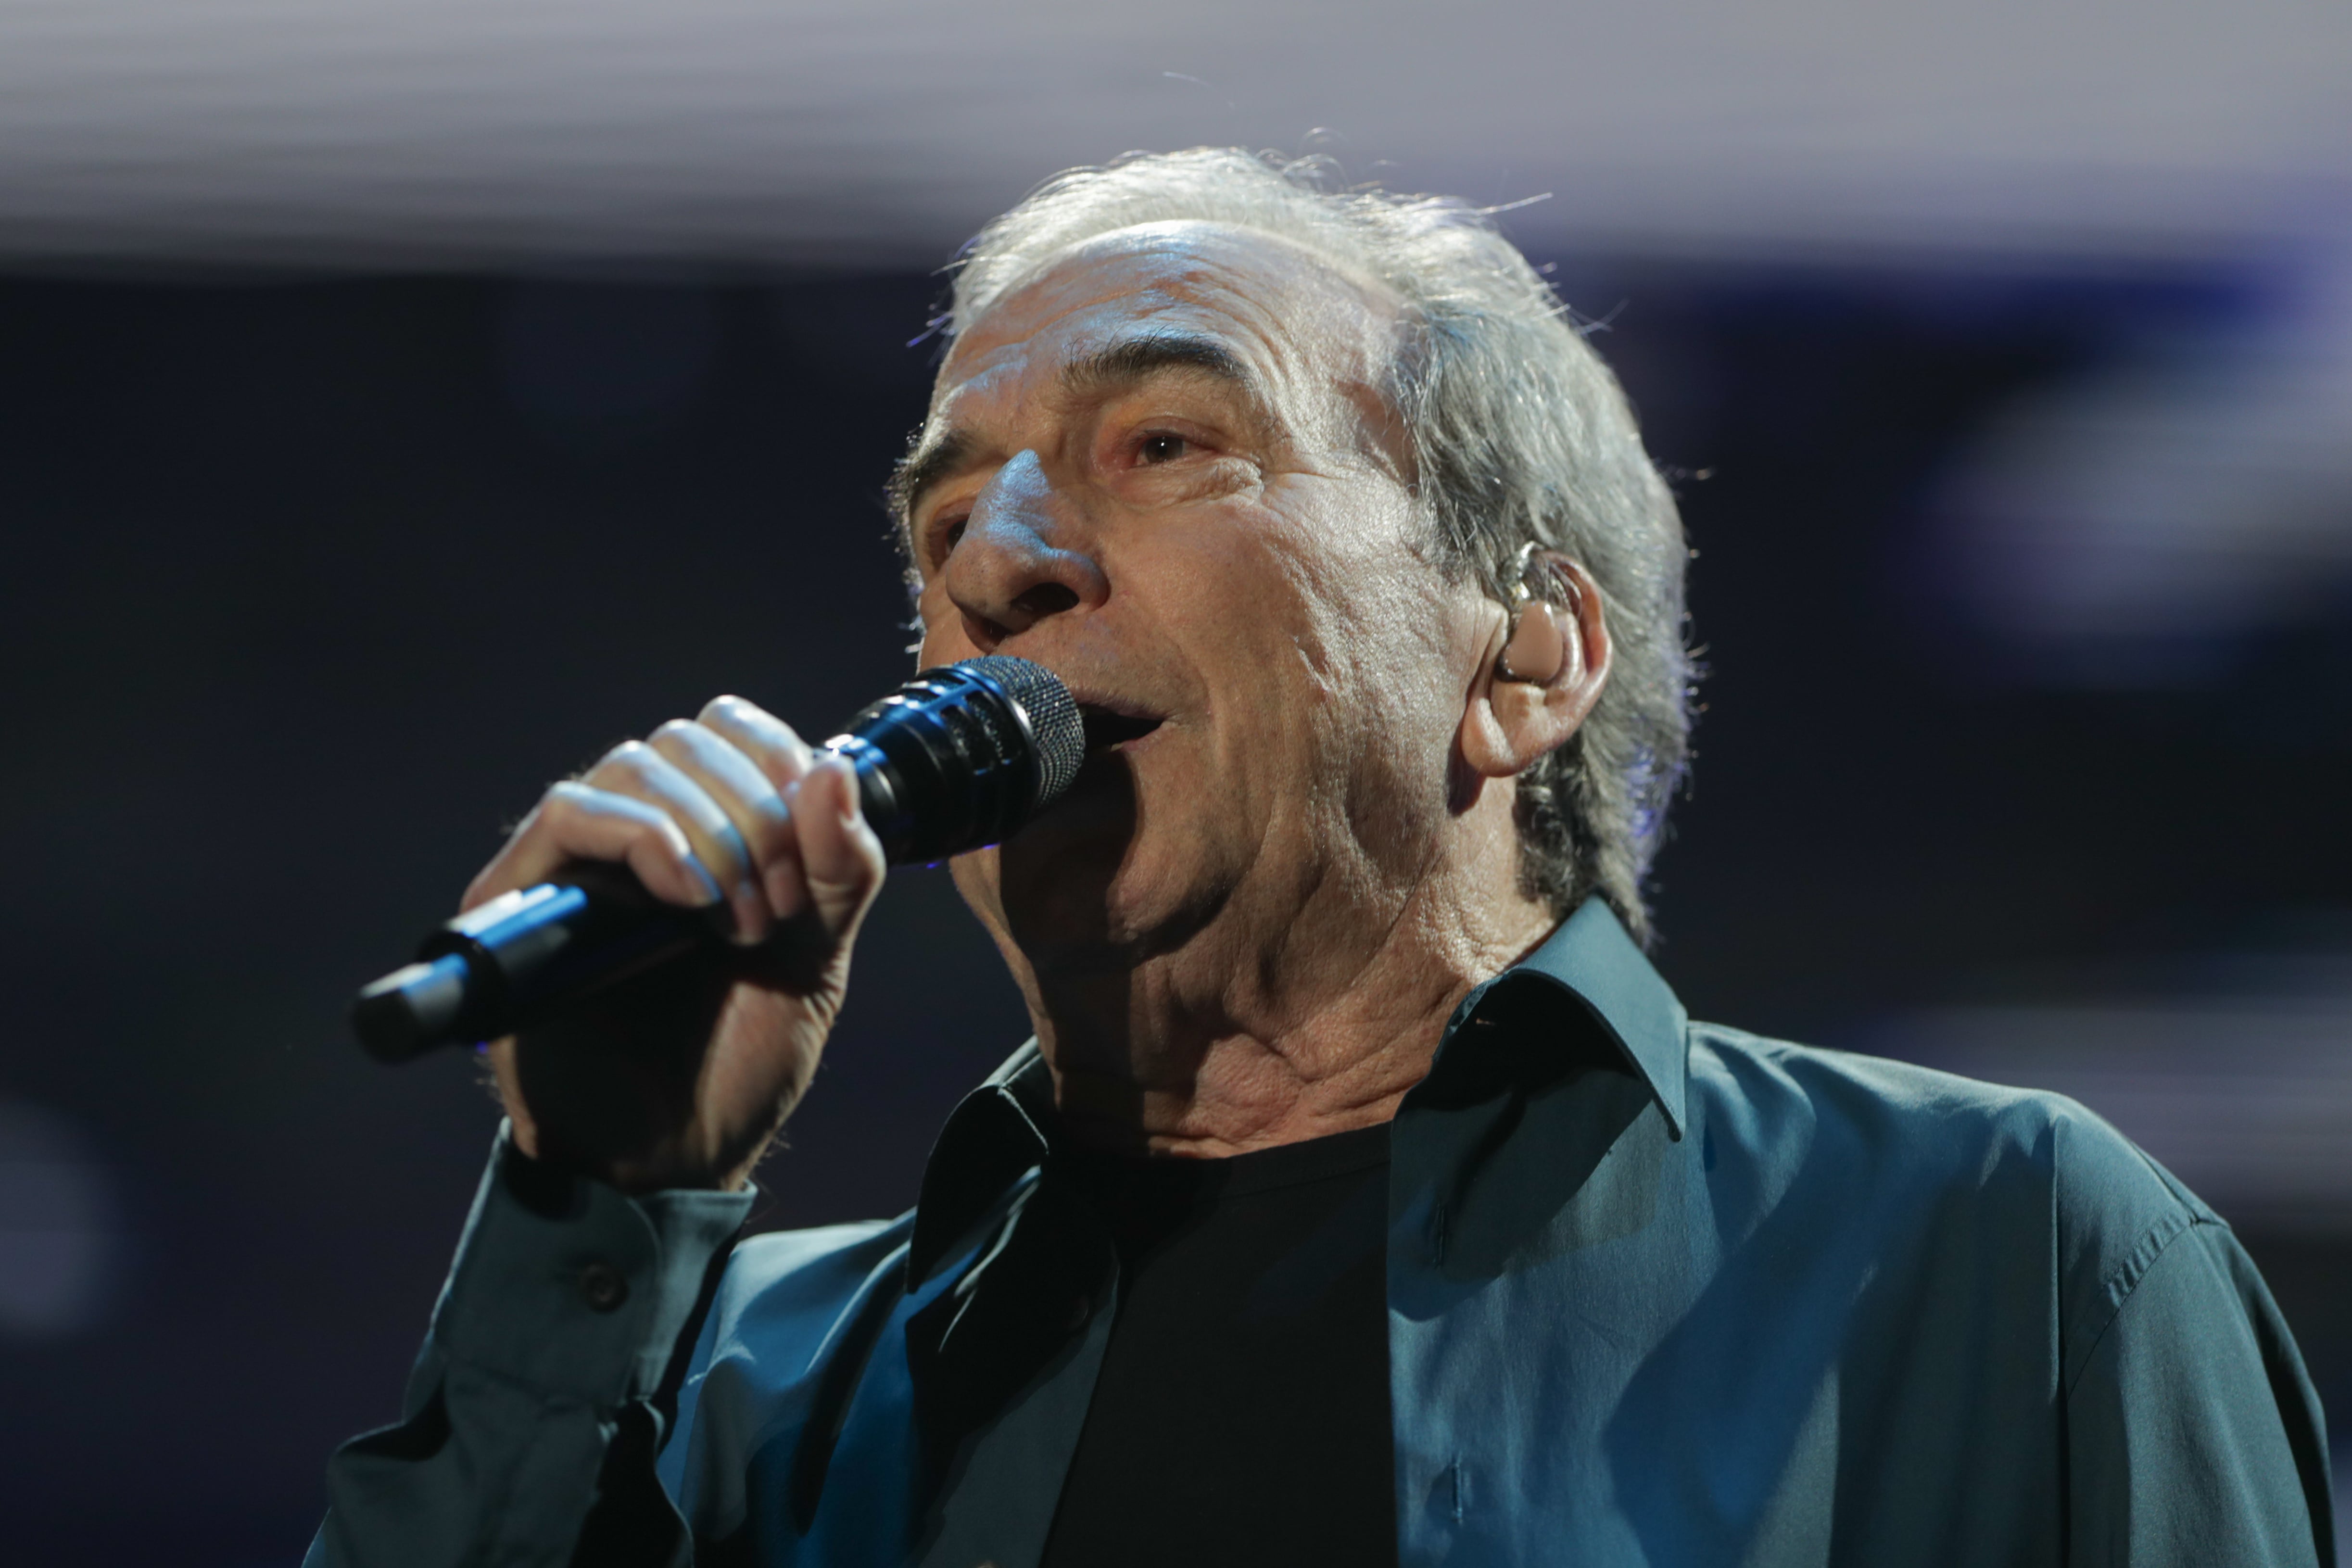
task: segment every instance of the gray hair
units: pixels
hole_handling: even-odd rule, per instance
[[[1615,653],[1607,686],[1577,733],[1517,781],[1522,891],[1565,915],[1597,892],[1645,947],[1652,935],[1643,886],[1687,759],[1693,662],[1685,643],[1685,542],[1673,494],[1642,447],[1633,416],[1614,377],[1576,329],[1552,289],[1483,212],[1449,199],[1338,188],[1327,161],[1285,162],[1237,149],[1199,148],[1062,173],[984,228],[958,258],[947,330],[961,332],[1013,289],[1087,239],[1139,224],[1202,220],[1280,236],[1387,286],[1403,301],[1405,329],[1393,374],[1395,404],[1411,434],[1416,486],[1444,570],[1474,577],[1507,605],[1529,543],[1578,560],[1599,585]]]

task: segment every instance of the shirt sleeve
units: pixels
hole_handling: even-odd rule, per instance
[[[689,1562],[688,1534],[653,1474],[663,1435],[663,1384],[702,1301],[706,1279],[745,1218],[755,1194],[681,1190],[630,1198],[602,1184],[550,1171],[522,1157],[502,1126],[407,1390],[402,1422],[344,1444],[328,1464],[329,1513],[306,1559],[306,1568],[434,1568],[463,1563],[556,1568],[583,1558],[647,1565]]]
[[[2336,1563],[2327,1453],[2319,1403],[2286,1326],[2253,1265],[2227,1226],[2207,1216],[2146,1242],[2130,1275],[2111,1282],[2112,1317],[2067,1390],[2069,1564],[2216,1567]]]

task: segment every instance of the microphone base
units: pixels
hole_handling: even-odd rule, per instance
[[[349,1019],[364,1050],[386,1063],[406,1061],[445,1045],[471,1046],[515,1033],[693,949],[723,942],[733,916],[723,901],[704,910],[681,909],[655,900],[623,867],[585,863],[572,868],[564,879],[507,893],[446,923],[424,942],[416,961],[370,984],[357,996]]]

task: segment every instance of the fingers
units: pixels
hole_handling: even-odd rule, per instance
[[[882,884],[887,868],[881,844],[863,817],[854,767],[838,757],[827,753],[814,763],[802,781],[792,805],[810,905],[836,941],[851,937]]]
[[[827,931],[838,939],[851,932],[877,890],[886,870],[881,847],[862,818],[854,769],[838,759],[814,752],[790,727],[751,702],[737,697],[720,697],[705,707],[696,722],[756,766],[783,801],[789,832],[774,842],[775,853],[762,856],[765,886],[774,917],[783,921],[813,908]]]
[[[646,742],[617,746],[579,780],[555,785],[467,891],[463,907],[546,879],[567,862],[587,859],[624,862],[658,899],[693,908],[727,900],[740,941],[760,942],[774,923],[810,910],[835,940],[850,934],[877,890],[885,870],[880,846],[860,815],[854,770],[835,757],[817,758],[790,727],[740,698],[723,697],[706,706],[697,720],[667,722]]]
[[[804,905],[804,886],[797,835],[790,827],[789,802],[812,763],[812,751],[791,728],[756,706],[737,697],[721,697],[708,704],[698,717],[697,725],[746,762],[772,787],[782,831],[772,836],[747,834],[762,869],[763,884],[772,912],[779,919],[789,918]]]
[[[677,791],[679,778],[693,785],[724,820],[728,832],[716,835],[717,847],[735,879],[729,885],[740,938],[755,942],[763,937],[775,907],[774,891],[797,880],[798,850],[785,798],[765,771],[738,747],[698,721],[671,721],[655,732],[649,747],[677,771],[677,778],[663,780],[664,786]]]
[[[586,773],[582,783],[641,803],[667,814],[686,837],[697,864],[717,886],[730,905],[737,931],[744,941],[757,941],[765,935],[770,910],[760,883],[758,864],[744,830],[717,796],[730,793],[721,769],[712,768],[709,787],[653,745],[631,742],[615,748]],[[756,805],[736,801],[736,814],[754,824],[762,814]],[[736,771],[751,776],[755,787],[767,794],[765,783],[747,763]],[[668,742],[685,752],[688,744],[672,735]],[[780,801],[772,809],[781,817]],[[724,745],[710,737],[712,747]]]
[[[788,725],[744,699],[724,695],[706,705],[696,721],[728,742],[761,769],[780,794],[788,793],[807,771],[813,760],[812,751]]]
[[[469,910],[502,893],[542,882],[567,862],[585,859],[624,862],[656,898],[691,908],[717,902],[721,896],[719,885],[697,860],[687,835],[666,812],[633,798],[575,781],[553,785],[501,850],[467,888],[460,907]]]

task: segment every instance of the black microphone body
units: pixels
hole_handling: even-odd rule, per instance
[[[621,866],[591,864],[574,868],[563,879],[507,893],[443,925],[425,941],[413,963],[362,989],[352,1011],[352,1026],[363,1047],[381,1060],[403,1061],[437,1047],[494,1039],[568,1008],[627,978],[724,940],[728,906],[689,910],[656,900]],[[855,767],[863,814],[893,864],[930,862],[1000,841],[1067,789],[1085,756],[1084,729],[1075,702],[1057,677],[1029,660],[996,656],[936,668],[856,715],[825,746]]]

